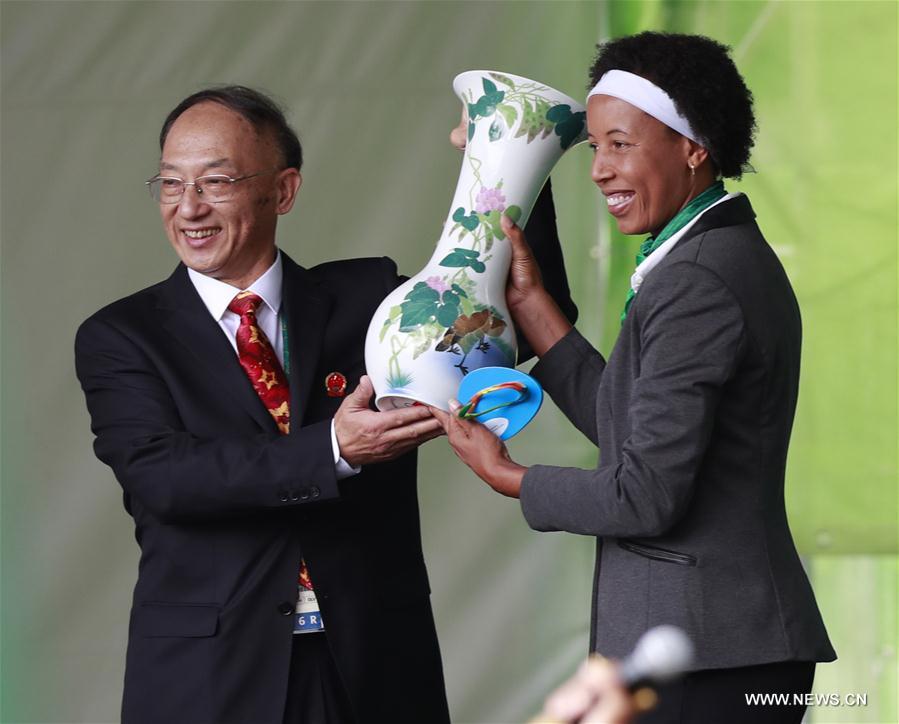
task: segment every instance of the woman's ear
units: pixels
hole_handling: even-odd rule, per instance
[[[684,138],[687,144],[687,164],[690,168],[697,169],[709,158],[709,152],[705,147],[689,139]]]

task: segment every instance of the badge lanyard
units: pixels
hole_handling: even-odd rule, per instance
[[[294,614],[294,634],[310,633],[325,630],[315,592],[311,589],[307,589],[298,584],[298,597]],[[282,312],[280,316],[280,329],[282,337],[283,351],[283,366],[285,375],[289,380],[290,372],[290,362],[289,339],[285,316]]]
[[[283,368],[286,376],[289,380],[290,374],[290,365],[289,348],[288,331],[285,316],[282,312],[280,315],[280,325],[282,338],[283,352]]]

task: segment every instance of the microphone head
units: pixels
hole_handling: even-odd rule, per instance
[[[660,625],[649,630],[642,635],[632,653],[621,665],[621,676],[626,686],[632,687],[642,682],[665,683],[682,674],[692,662],[694,651],[692,643],[683,630],[671,625]]]

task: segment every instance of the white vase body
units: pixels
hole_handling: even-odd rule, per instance
[[[489,71],[469,71],[456,76],[453,85],[456,95],[466,104],[469,114],[468,140],[453,201],[434,253],[424,269],[401,285],[384,299],[370,322],[365,347],[366,367],[375,389],[377,408],[387,410],[422,403],[448,410],[448,400],[455,397],[462,378],[471,370],[487,366],[515,366],[518,346],[504,296],[512,248],[500,228],[500,215],[505,212],[523,227],[551,170],[567,149],[585,140],[585,108],[573,99],[541,83],[513,75]]]

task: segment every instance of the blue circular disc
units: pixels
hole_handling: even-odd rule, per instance
[[[474,370],[463,378],[458,391],[458,400],[463,405],[467,404],[475,394],[486,388],[506,382],[519,382],[525,384],[525,397],[519,400],[521,394],[518,390],[506,389],[493,391],[483,396],[471,413],[489,409],[504,403],[512,403],[482,415],[470,418],[483,424],[501,439],[506,440],[518,433],[532,420],[539,410],[543,399],[543,389],[536,379],[513,368],[501,367],[483,367]]]

